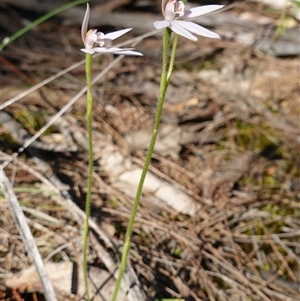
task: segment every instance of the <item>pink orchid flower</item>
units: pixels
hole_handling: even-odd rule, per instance
[[[162,0],[162,4],[161,6],[164,19],[163,21],[158,21],[154,22],[154,27],[157,29],[161,29],[169,27],[172,31],[184,37],[193,41],[197,41],[199,39],[191,33],[197,34],[201,36],[212,38],[220,38],[219,35],[199,25],[190,21],[186,21],[190,18],[193,18],[201,16],[219,9],[223,7],[223,5],[211,5],[201,6],[185,10],[185,5],[182,1],[172,0]]]
[[[100,32],[96,29],[92,29],[88,31],[88,25],[90,13],[90,8],[87,2],[87,7],[85,15],[83,21],[81,30],[81,34],[82,38],[85,48],[81,49],[83,52],[91,54],[98,53],[110,53],[122,55],[129,55],[142,56],[143,54],[132,50],[132,48],[105,47],[106,44],[111,45],[111,42],[119,37],[133,29],[131,28],[125,29],[113,32],[106,34]],[[94,45],[99,45],[97,46]]]

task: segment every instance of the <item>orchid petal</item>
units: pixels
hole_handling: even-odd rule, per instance
[[[159,30],[160,29],[162,29],[168,27],[170,24],[170,22],[166,20],[162,20],[164,21],[157,21],[153,23],[154,27]]]
[[[90,12],[90,8],[88,3],[87,2],[87,7],[84,18],[82,23],[81,32],[82,39],[84,46],[85,44],[86,35],[87,31],[89,18]]]
[[[116,54],[133,55],[141,56],[144,55],[138,52],[132,51],[132,48],[124,48],[112,47],[108,48],[104,47],[96,47],[92,49],[95,50],[93,51],[100,53],[112,53]]]
[[[111,53],[120,51],[125,50],[129,50],[125,48],[126,49],[124,49],[117,47],[95,47],[92,49],[96,52],[101,53]]]
[[[185,5],[182,1],[178,1],[178,8],[177,8],[179,16],[181,17],[184,16],[185,10]]]
[[[196,37],[192,34],[186,29],[182,26],[181,27],[181,22],[183,21],[177,20],[172,20],[171,22],[170,29],[176,33],[184,37],[193,41],[197,41],[199,39]]]
[[[220,36],[217,34],[195,23],[181,20],[176,20],[176,23],[180,25],[180,26],[193,33],[197,34],[201,36],[212,38],[216,38],[220,39]]]
[[[123,51],[113,52],[114,54],[121,55],[130,55],[139,56],[143,56],[143,54],[139,52],[127,50]]]
[[[109,33],[104,36],[104,39],[111,40],[113,40],[123,35],[131,30],[132,30],[132,28],[128,28],[128,29],[119,30],[114,32]]]
[[[163,14],[165,19],[168,20],[173,20],[175,18],[176,14],[175,10],[174,3],[170,2],[165,6],[165,9],[164,14]]]
[[[93,49],[82,48],[84,49],[79,49],[82,51],[86,53],[93,54],[95,53],[95,50]]]
[[[225,5],[205,5],[207,6],[203,6],[195,7],[185,11],[184,18],[192,18],[201,16],[209,13],[222,8]]]

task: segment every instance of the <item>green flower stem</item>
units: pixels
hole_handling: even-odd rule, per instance
[[[83,227],[83,266],[84,282],[86,293],[86,300],[90,301],[90,297],[88,283],[88,266],[87,262],[88,248],[88,236],[90,211],[91,201],[92,182],[93,172],[93,155],[92,132],[92,114],[93,102],[91,89],[92,87],[92,54],[86,54],[86,68],[87,90],[87,119],[88,141],[89,158],[88,169],[87,194],[86,197],[85,212],[86,216]]]
[[[149,147],[141,176],[132,210],[125,237],[120,266],[119,273],[116,283],[115,289],[113,294],[112,301],[116,301],[118,293],[120,288],[121,282],[125,272],[128,255],[130,248],[130,239],[133,231],[133,227],[140,200],[145,179],[147,174],[158,133],[158,130],[161,118],[163,106],[165,95],[169,81],[169,78],[171,74],[167,74],[168,60],[168,54],[170,42],[170,39],[172,31],[167,27],[164,32],[163,43],[163,53],[162,70],[160,84],[160,88],[155,121],[152,135]],[[172,61],[169,68],[169,72],[172,72],[173,68],[171,64],[174,65],[176,46],[172,50]]]
[[[178,41],[178,34],[175,34],[173,42],[172,51],[170,61],[167,77],[167,86],[168,86],[170,81],[173,70],[174,64],[175,62],[176,52]]]

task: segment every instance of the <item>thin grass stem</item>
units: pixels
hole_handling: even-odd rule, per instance
[[[15,33],[11,36],[4,39],[2,43],[0,43],[0,51],[1,51],[7,46],[14,41],[36,26],[50,18],[60,13],[65,10],[78,5],[82,3],[88,2],[88,0],[77,0],[70,3],[68,3],[57,8],[53,10],[39,18],[32,22]]]

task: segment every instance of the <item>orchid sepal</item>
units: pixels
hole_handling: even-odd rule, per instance
[[[204,5],[206,6],[201,6],[192,8],[186,11],[183,17],[184,18],[193,18],[202,16],[207,14],[216,10],[218,10],[224,7],[224,5]]]
[[[155,28],[159,30],[160,29],[162,29],[168,27],[170,24],[170,22],[166,20],[161,20],[163,21],[156,21],[153,23]]]
[[[220,36],[217,34],[195,23],[186,21],[184,20],[173,20],[182,27],[191,32],[198,35],[210,38],[220,39]]]
[[[176,33],[184,37],[193,41],[197,41],[199,39],[191,33],[188,29],[181,25],[181,20],[173,20],[173,22],[171,22],[170,29]]]
[[[104,36],[104,41],[105,39],[108,40],[112,40],[116,39],[121,36],[132,30],[132,28],[126,28],[128,29],[124,29],[112,32],[105,35]]]

